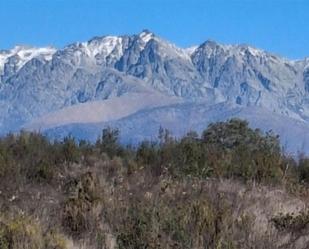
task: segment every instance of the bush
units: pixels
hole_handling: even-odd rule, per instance
[[[0,150],[0,177],[2,177],[6,175],[8,170],[8,165],[6,157],[5,152],[4,152]]]
[[[185,137],[180,140],[175,158],[179,160],[176,163],[180,169],[181,173],[185,175],[197,176],[198,177],[205,178],[212,175],[212,169],[209,165],[207,161],[206,155],[203,144],[198,138],[198,134],[190,132]]]
[[[54,230],[51,230],[51,231],[47,233],[45,240],[45,244],[44,249],[67,249],[68,247],[68,243],[67,239],[63,235],[58,232]]]
[[[100,151],[105,153],[111,158],[113,158],[115,156],[119,156],[122,152],[122,148],[119,144],[119,130],[117,129],[113,129],[109,127],[103,129],[101,138],[98,139],[96,143],[96,146],[99,147]]]
[[[64,202],[63,209],[62,223],[64,227],[68,229],[73,235],[79,235],[84,232],[89,230],[94,221],[93,212],[92,212],[99,197],[97,186],[97,181],[95,177],[92,173],[89,172],[84,174],[78,179],[74,179],[69,182],[68,187],[69,188],[68,199]]]
[[[21,182],[28,179],[32,181],[50,181],[53,177],[55,169],[55,160],[56,154],[52,152],[54,147],[42,134],[22,132],[18,135],[9,135],[1,139],[0,140],[0,177],[12,178],[13,175],[15,180]]]
[[[309,160],[308,158],[304,158],[302,157],[299,161],[298,171],[299,173],[299,178],[300,182],[302,182],[308,184],[309,182]]]
[[[22,216],[20,215],[15,217],[6,219],[3,217],[1,217],[4,221],[0,223],[0,249],[19,249],[23,248],[25,249],[29,248],[34,249],[67,249],[67,241],[64,236],[54,230],[49,231],[45,234],[43,233],[41,225],[35,221],[32,217],[28,216]]]
[[[238,177],[246,181],[271,182],[281,181],[283,174],[282,154],[280,148],[279,137],[272,134],[271,132],[264,134],[259,130],[254,130],[249,127],[247,122],[237,119],[233,119],[227,122],[221,122],[214,124],[212,124],[203,132],[202,139],[206,147],[212,148],[212,151],[216,151],[221,154],[219,161],[216,165],[218,174],[229,177]]]
[[[49,162],[45,161],[39,161],[38,163],[34,165],[31,169],[28,170],[27,177],[32,180],[34,180],[38,182],[51,182],[52,178],[53,179],[55,171],[55,167],[52,166]]]
[[[289,231],[294,233],[299,232],[308,227],[309,223],[309,212],[302,212],[297,215],[289,213],[285,214],[280,213],[280,214],[275,217],[274,216],[271,220],[275,226],[279,231]]]
[[[70,137],[65,137],[61,145],[61,154],[59,154],[63,156],[63,161],[67,163],[78,162],[80,158],[80,152],[77,144],[74,138],[69,136]]]
[[[19,216],[9,221],[5,224],[4,223],[0,224],[0,248],[7,249],[15,249],[26,248],[39,249],[43,248],[44,241],[42,233],[40,226],[29,217]]]
[[[197,198],[186,200],[178,200],[175,195],[173,200],[159,200],[154,203],[150,203],[145,200],[134,200],[122,213],[126,214],[121,221],[120,226],[115,229],[118,231],[117,241],[119,248],[135,249],[144,248],[168,248],[167,245],[169,245],[173,248],[233,248],[230,242],[229,233],[231,228],[229,208],[221,201],[216,205],[204,197]],[[224,247],[229,244],[232,247]]]

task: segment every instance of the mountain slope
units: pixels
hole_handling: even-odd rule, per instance
[[[70,134],[79,139],[85,139],[95,141],[101,133],[103,128],[110,126],[118,128],[121,132],[121,142],[128,144],[136,144],[145,139],[152,140],[156,140],[160,126],[171,130],[173,136],[180,137],[192,130],[201,133],[210,123],[224,121],[235,117],[247,120],[252,128],[258,128],[266,132],[272,130],[274,133],[279,135],[283,147],[286,152],[296,155],[301,152],[309,154],[309,127],[306,122],[300,121],[281,115],[272,113],[265,109],[257,107],[243,107],[229,103],[222,103],[210,106],[202,103],[198,104],[194,103],[184,103],[161,107],[152,108],[140,111],[136,113],[115,121],[101,123],[75,124],[61,126],[46,130],[45,132],[49,137],[60,139]]]
[[[86,42],[73,43],[61,49],[45,48],[17,47],[11,50],[0,52],[0,135],[12,131],[17,131],[21,128],[44,130],[75,123],[98,123],[114,121],[119,125],[136,112],[140,114],[143,110],[149,114],[149,108],[167,106],[165,115],[170,116],[171,104],[182,103],[179,107],[184,116],[178,122],[197,122],[203,126],[208,122],[193,115],[186,116],[186,103],[191,107],[191,113],[202,103],[205,113],[209,111],[208,106],[216,105],[212,108],[218,112],[218,116],[228,118],[232,116],[230,106],[226,106],[228,115],[224,116],[217,108],[217,104],[227,102],[242,113],[253,111],[252,117],[248,113],[243,117],[253,119],[255,124],[262,128],[266,126],[259,121],[265,120],[267,128],[280,130],[283,122],[290,126],[288,133],[292,135],[295,123],[301,124],[300,130],[305,131],[309,125],[309,59],[292,61],[246,45],[223,45],[209,40],[200,45],[186,49],[180,48],[144,29],[140,34],[132,35],[96,37]],[[164,123],[164,119],[153,120],[151,116],[146,115],[144,121],[148,129],[155,121]],[[170,128],[175,131],[182,125],[172,121]],[[208,119],[214,121],[216,117]]]
[[[17,46],[10,50],[4,50],[0,51],[0,78],[1,78],[0,82],[4,81],[14,74],[18,72],[26,63],[34,58],[41,58],[47,61],[51,60],[52,56],[56,51],[56,49],[51,47],[42,48],[38,48],[22,46]]]
[[[153,107],[162,106],[174,103],[181,102],[181,99],[175,97],[171,98],[155,92],[142,92],[136,93],[128,93],[124,96],[116,97],[102,101],[94,101],[78,104],[64,108],[59,111],[53,112],[33,120],[24,126],[25,129],[44,130],[63,125],[75,123],[93,123],[113,121],[127,116],[136,112],[142,109]]]

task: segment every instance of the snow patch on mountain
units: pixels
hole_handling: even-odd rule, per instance
[[[105,57],[109,56],[112,52],[115,52],[114,55],[118,60],[122,55],[122,39],[121,37],[111,36],[105,36],[105,37],[93,39],[87,42],[82,42],[82,46],[87,56],[95,58],[97,55],[101,55]]]
[[[194,46],[186,48],[184,50],[191,58],[191,56],[195,51],[198,47],[199,46]]]
[[[39,48],[23,46],[17,46],[10,50],[8,50],[0,51],[0,77],[4,72],[4,68],[6,63],[8,63],[10,59],[14,61],[15,72],[16,72],[21,68],[29,61],[34,58],[39,57],[43,58],[44,60],[49,61],[51,60],[53,55],[56,51],[56,49],[52,47],[45,47]]]
[[[153,33],[147,30],[142,31],[139,35],[140,40],[141,39],[143,45],[143,49],[147,43],[152,39],[154,39],[154,37],[155,37]]]
[[[139,129],[137,133],[140,138],[152,135],[157,132],[145,123],[164,124],[173,130],[183,132],[192,128],[203,129],[208,120],[221,120],[240,113],[263,128],[262,120],[282,135],[284,131],[290,134],[308,132],[303,126],[309,126],[309,59],[293,61],[247,45],[225,45],[209,40],[198,46],[187,48],[180,48],[145,29],[141,34],[132,35],[96,37],[86,42],[76,42],[61,49],[47,48],[17,47],[11,50],[0,52],[0,134],[18,130],[22,127],[41,130],[58,127],[66,127],[73,123],[80,123],[90,127],[95,123],[117,125],[128,131],[125,135],[131,138],[135,128]],[[171,107],[175,100],[185,103]],[[136,120],[132,117],[142,117],[146,120]],[[217,103],[230,103],[222,105],[219,109]],[[282,130],[282,121],[287,125]],[[295,146],[293,138],[288,137]],[[127,124],[132,129],[125,129]],[[254,116],[248,115],[251,110]],[[153,107],[157,111],[149,111]],[[155,116],[162,112],[162,116]]]

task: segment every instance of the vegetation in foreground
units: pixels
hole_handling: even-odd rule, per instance
[[[193,131],[180,139],[174,139],[167,130],[160,129],[158,142],[145,141],[136,147],[124,146],[118,143],[119,132],[110,128],[104,129],[102,135],[94,145],[84,141],[76,141],[71,137],[52,142],[40,134],[23,132],[17,135],[9,135],[0,139],[0,249],[40,248],[57,249],[82,248],[155,249],[163,248],[192,249],[210,248],[216,249],[257,248],[309,248],[309,213],[308,209],[309,159],[301,157],[297,160],[284,154],[280,146],[278,137],[273,134],[250,129],[245,121],[234,119],[227,122],[211,124],[200,136]]]

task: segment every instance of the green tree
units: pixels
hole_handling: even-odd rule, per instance
[[[281,179],[283,175],[282,155],[279,141],[279,137],[270,132],[263,134],[259,129],[251,129],[247,121],[236,119],[232,119],[227,122],[219,122],[211,125],[203,132],[202,139],[206,147],[211,148],[220,153],[220,157],[216,165],[218,174],[229,177],[239,177],[245,180],[254,180],[259,182],[264,181],[276,181]]]
[[[298,171],[299,173],[299,178],[300,182],[307,183],[309,183],[309,158],[306,158],[302,157],[299,161]]]
[[[113,157],[121,154],[122,150],[122,148],[119,143],[119,134],[120,134],[118,129],[113,129],[109,127],[103,129],[101,138],[99,139],[98,139],[97,143],[96,143],[100,150],[100,151],[106,153],[110,158],[114,158]]]

